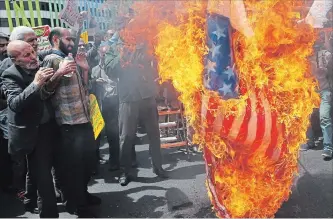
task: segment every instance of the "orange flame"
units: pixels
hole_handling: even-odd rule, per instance
[[[299,145],[306,140],[305,132],[309,124],[308,118],[319,101],[319,97],[316,91],[316,84],[310,75],[308,58],[312,53],[312,47],[315,38],[313,30],[307,25],[296,25],[293,19],[293,13],[290,1],[280,0],[267,0],[263,1],[247,0],[246,5],[248,12],[248,21],[251,25],[255,34],[251,37],[246,37],[237,31],[233,35],[233,41],[236,64],[240,79],[240,89],[241,95],[240,99],[223,100],[214,92],[205,89],[203,82],[203,57],[208,51],[205,43],[206,39],[206,23],[207,1],[177,1],[174,6],[168,1],[158,1],[159,7],[153,6],[151,2],[142,1],[134,3],[137,15],[130,28],[126,28],[124,36],[134,42],[145,40],[150,42],[154,52],[158,59],[159,71],[162,80],[171,80],[174,86],[180,94],[180,100],[184,104],[185,114],[189,119],[195,131],[194,142],[199,143],[205,151],[205,158],[207,163],[209,196],[219,217],[272,217],[284,201],[288,199],[293,178],[297,172],[297,161],[299,154]],[[268,157],[263,150],[254,151],[252,147],[257,147],[258,141],[251,145],[245,143],[240,145],[232,138],[214,126],[214,120],[219,117],[231,117],[238,118],[246,108],[259,113],[255,106],[249,106],[248,101],[254,95],[260,96],[264,106],[257,104],[257,107],[270,107],[270,113],[276,117],[276,132],[282,133],[278,137],[276,151],[283,151],[279,157],[275,159]],[[173,20],[168,16],[163,16],[165,8],[174,10]],[[209,112],[210,116],[202,114],[203,110]]]

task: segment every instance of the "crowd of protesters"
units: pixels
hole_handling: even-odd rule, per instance
[[[95,94],[105,122],[105,130],[110,152],[109,171],[119,171],[119,183],[125,187],[130,181],[130,169],[136,166],[135,145],[138,124],[144,127],[150,142],[149,150],[152,160],[152,170],[159,178],[168,178],[168,174],[162,167],[161,145],[156,98],[157,91],[156,80],[158,78],[156,64],[153,57],[147,55],[145,44],[136,45],[135,51],[122,54],[116,52],[124,45],[119,36],[119,29],[95,33],[94,43],[88,51],[80,37],[83,24],[83,15],[78,21],[80,28],[78,32],[63,28],[53,28],[48,37],[52,50],[38,52],[37,36],[32,28],[23,26],[14,28],[10,36],[0,34],[1,76],[1,110],[0,114],[2,134],[1,143],[1,189],[16,194],[23,201],[26,211],[38,212],[41,217],[53,218],[58,217],[57,202],[63,203],[69,213],[84,217],[94,217],[88,206],[101,204],[101,199],[88,192],[88,183],[97,168],[97,164],[104,161],[99,154],[99,147],[103,138],[102,133],[96,140],[90,120],[89,94]],[[135,65],[121,66],[121,59],[130,59]],[[141,64],[146,68],[136,68]]]
[[[163,110],[164,106],[157,106],[158,94],[156,60],[147,51],[147,46],[143,43],[135,45],[135,51],[118,48],[125,45],[119,35],[123,23],[113,30],[95,33],[93,46],[88,50],[80,38],[83,22],[83,16],[78,21],[80,27],[78,31],[58,27],[51,30],[49,39],[52,49],[38,53],[37,37],[33,29],[23,26],[14,28],[10,36],[0,33],[0,74],[1,78],[0,121],[0,128],[2,132],[0,150],[0,186],[3,191],[14,193],[23,201],[26,211],[39,213],[40,217],[54,218],[59,216],[57,202],[63,203],[69,213],[84,217],[94,217],[88,206],[101,204],[101,199],[88,192],[88,182],[97,170],[98,163],[105,162],[99,155],[99,148],[103,139],[103,133],[95,140],[92,125],[90,121],[89,94],[95,94],[105,122],[104,132],[109,145],[109,171],[119,171],[119,183],[125,187],[130,181],[130,169],[137,166],[135,152],[136,134],[139,126],[144,127],[149,139],[149,151],[152,159],[152,170],[159,177],[168,179],[168,174],[162,167],[162,162],[158,109]],[[316,123],[320,125],[323,137],[323,157],[332,158],[332,119],[331,114],[333,81],[331,75],[333,71],[332,55],[333,35],[325,34],[324,40],[317,43],[318,48],[313,60],[313,73],[319,82],[321,99],[320,118],[312,116],[312,123],[308,133],[309,142],[301,147],[305,151],[314,147]],[[170,93],[165,107],[171,109],[177,108],[176,96],[169,84],[164,84]],[[133,64],[124,66],[121,61]]]

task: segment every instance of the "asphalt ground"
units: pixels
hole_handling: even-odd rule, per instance
[[[201,153],[187,155],[182,151],[175,149],[163,149],[164,161],[164,168],[170,171],[170,179],[165,180],[161,180],[152,173],[148,149],[148,145],[141,145],[136,148],[139,168],[133,170],[132,175],[137,176],[128,186],[124,187],[120,186],[117,182],[117,173],[109,173],[107,164],[101,165],[99,173],[91,182],[89,188],[89,192],[93,193],[102,199],[102,205],[92,208],[97,217],[110,218],[129,218],[133,217],[140,218],[157,218],[161,217],[170,218],[212,218],[216,215],[212,212],[205,185],[205,169]],[[324,161],[321,156],[321,149],[302,152],[299,161],[299,175],[295,178],[295,182],[292,189],[292,193],[288,201],[284,203],[275,216],[285,218],[298,217],[305,218],[322,218],[333,217],[333,161]],[[34,218],[39,216],[37,214],[25,213],[23,207],[17,199],[5,194],[0,194],[0,217],[21,217]],[[64,207],[59,205],[60,217],[67,218],[76,216],[66,213]],[[101,149],[104,159],[108,159],[108,154],[107,143]]]

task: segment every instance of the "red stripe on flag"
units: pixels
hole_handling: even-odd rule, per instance
[[[281,147],[281,152],[279,158],[280,159],[282,158],[287,151],[287,137],[285,131],[285,127],[284,125],[282,126],[283,140],[284,138],[283,143]]]
[[[235,119],[235,116],[233,115],[227,115],[229,116],[225,116],[222,123],[222,127],[220,135],[226,137],[227,137],[230,131],[232,126]],[[236,110],[236,108],[232,109],[235,110]]]
[[[217,110],[218,106],[218,105],[213,97],[210,97],[208,103],[206,117],[207,125],[206,130],[206,134],[209,133],[211,133],[213,130],[213,125],[215,118],[214,112]]]
[[[266,156],[270,158],[271,157],[272,157],[274,150],[277,146],[278,137],[279,135],[277,125],[277,117],[276,112],[272,112],[272,123],[271,136],[271,140],[270,144],[267,149],[266,152]]]
[[[249,97],[247,100],[247,102],[246,109],[244,118],[241,126],[239,130],[237,138],[236,137],[236,142],[242,144],[243,144],[247,137],[248,133],[248,128],[252,128],[250,127],[248,127],[250,118],[251,118],[251,101]]]
[[[257,125],[256,138],[252,145],[251,146],[251,151],[254,153],[260,146],[263,140],[263,139],[265,132],[265,111],[261,101],[262,101],[261,98],[258,98],[256,106],[257,116]]]

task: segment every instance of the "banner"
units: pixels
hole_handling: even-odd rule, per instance
[[[41,51],[50,50],[52,47],[48,39],[49,33],[50,35],[51,28],[47,25],[43,26],[41,26],[32,28],[35,32],[38,38],[37,37],[38,47],[38,51]]]
[[[59,14],[59,18],[71,28],[75,30],[78,30],[79,27],[78,26],[77,21],[80,16],[80,14],[78,8],[78,1],[76,0],[67,0],[64,8]]]
[[[89,95],[90,105],[90,118],[93,129],[95,139],[97,139],[97,138],[103,129],[105,125],[104,119],[103,118],[96,98],[95,95],[91,94]]]
[[[86,45],[88,42],[88,31],[84,31],[80,36],[80,37],[84,42]]]

